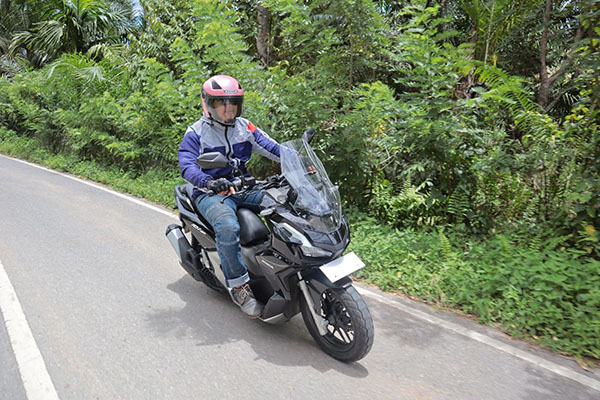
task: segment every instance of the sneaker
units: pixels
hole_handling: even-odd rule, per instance
[[[251,318],[258,318],[262,313],[264,307],[261,303],[256,300],[250,287],[247,283],[246,284],[235,288],[231,290],[231,296],[234,302],[240,307],[242,311]]]

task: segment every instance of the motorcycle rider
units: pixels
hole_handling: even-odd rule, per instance
[[[240,240],[239,236],[240,228],[236,215],[237,206],[257,209],[262,193],[258,192],[245,195],[237,195],[231,182],[233,167],[205,170],[196,164],[196,159],[200,154],[217,151],[227,156],[231,165],[246,173],[245,165],[254,151],[275,161],[279,161],[280,147],[278,143],[246,119],[241,117],[243,106],[243,88],[235,78],[225,75],[217,75],[210,78],[203,84],[202,95],[203,117],[188,127],[178,150],[178,156],[181,174],[184,179],[194,185],[194,200],[200,213],[214,227],[217,248],[230,294],[234,302],[251,318],[257,318],[262,314],[263,305],[256,300],[249,285],[249,276],[241,254]]]

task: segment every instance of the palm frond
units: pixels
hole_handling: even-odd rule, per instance
[[[26,71],[26,69],[22,62],[20,62],[18,58],[11,56],[7,54],[2,54],[4,55],[0,55],[0,77],[4,77],[11,78],[18,74]]]
[[[91,59],[98,60],[103,58],[109,55],[120,57],[124,54],[127,48],[123,43],[100,43],[96,44],[89,48],[85,55]]]
[[[35,24],[30,28],[25,26],[26,31],[22,31],[13,36],[9,50],[13,55],[21,48],[29,52],[36,52],[44,54],[43,60],[50,61],[63,52],[85,52],[90,48],[100,43],[123,42],[125,36],[135,29],[132,9],[124,6],[110,7],[105,1],[97,0],[80,0],[76,1],[54,0],[46,0],[39,8],[42,21]]]
[[[84,55],[76,53],[72,53],[64,56],[50,64],[46,74],[46,79],[52,79],[56,71],[71,71],[78,79],[87,83],[96,82],[100,82],[104,80],[104,72],[103,68]]]
[[[479,67],[476,71],[481,82],[487,84],[491,89],[481,94],[483,98],[491,98],[504,104],[509,111],[518,128],[527,134],[531,134],[535,137],[542,135],[549,137],[560,134],[559,126],[550,118],[544,114],[544,110],[537,103],[532,100],[532,93],[525,88],[523,79],[509,74],[502,70],[488,65],[484,65]]]

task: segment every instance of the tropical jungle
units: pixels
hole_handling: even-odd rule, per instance
[[[181,182],[176,152],[187,126],[202,116],[201,84],[213,74],[234,75],[245,88],[244,115],[279,142],[299,137],[308,126],[317,130],[313,145],[341,193],[353,234],[350,248],[368,264],[355,278],[395,294],[407,296],[468,316],[587,363],[600,360],[600,0],[223,0],[0,0],[0,152],[99,182],[168,207],[173,206],[173,186]],[[260,157],[251,161],[250,171],[259,178],[277,172],[278,165]]]

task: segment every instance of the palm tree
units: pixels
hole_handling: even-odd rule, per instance
[[[49,62],[61,54],[67,52],[77,52],[84,53],[94,46],[101,44],[122,42],[127,34],[134,28],[132,6],[126,7],[126,2],[120,1],[109,2],[102,0],[46,0],[42,2],[36,1],[40,6],[40,20],[32,25],[30,29],[15,34],[12,38],[10,48],[11,54],[19,54],[25,57],[32,53],[41,53],[41,63]]]
[[[37,61],[34,53],[29,54],[30,58],[24,61],[21,57],[15,57],[10,54],[10,46],[13,35],[17,32],[26,30],[30,27],[32,23],[37,21],[37,17],[36,6],[28,0],[0,0],[0,76],[12,76],[19,72],[22,72],[25,68],[24,64],[31,65],[36,65]]]

